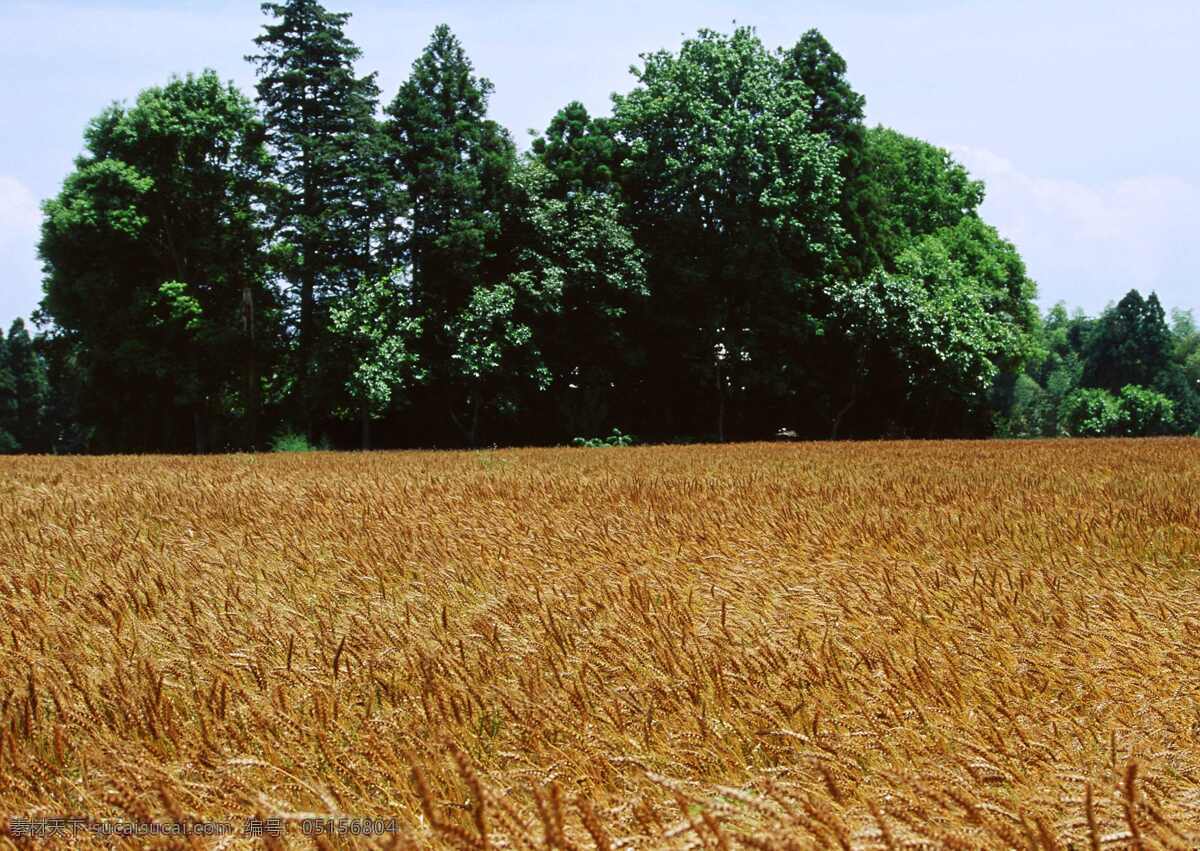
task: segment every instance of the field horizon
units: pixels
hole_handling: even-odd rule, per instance
[[[1188,848],[1200,843],[1200,438],[1076,440],[909,440],[208,455],[20,456],[0,458],[0,652],[0,844],[24,845],[28,820],[81,819],[83,831],[57,842],[101,847],[116,840],[94,833],[96,822],[231,823],[229,836],[124,838],[130,847],[238,847],[559,848]],[[337,819],[382,819],[383,834],[338,836]],[[277,818],[279,836],[247,829]]]

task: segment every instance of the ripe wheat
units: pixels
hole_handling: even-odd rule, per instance
[[[282,838],[190,839],[183,847],[335,847],[337,837],[306,839],[297,828],[305,817],[396,816],[399,833],[350,840],[359,847],[502,849],[739,848],[1187,848],[1200,842],[1200,441],[838,444],[186,458],[4,459],[0,467],[0,815],[170,822],[279,817],[289,827]],[[140,838],[130,845],[167,847],[180,838]],[[0,845],[20,844],[9,823]]]

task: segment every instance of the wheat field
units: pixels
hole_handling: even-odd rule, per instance
[[[0,460],[0,815],[8,816],[0,844],[154,847],[329,847],[599,849],[1193,848],[1200,838],[1200,440],[856,443],[197,457],[21,458]],[[28,838],[20,818],[180,823],[227,819],[240,829],[223,837]],[[312,818],[394,818],[385,833],[369,836],[306,835],[300,826]],[[256,836],[241,829],[246,819],[278,819],[279,835]]]

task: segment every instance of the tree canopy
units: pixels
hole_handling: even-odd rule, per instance
[[[265,23],[254,41],[255,101],[209,71],[172,79],[102,111],[85,129],[83,154],[46,210],[39,249],[46,271],[37,338],[16,325],[0,342],[0,451],[203,451],[265,446],[272,433],[338,446],[438,446],[589,441],[614,432],[654,440],[762,439],[784,431],[810,437],[1176,433],[1200,428],[1200,334],[1189,314],[1166,317],[1155,296],[1131,293],[1098,318],[1035,309],[1035,288],[1016,249],[979,216],[985,189],[945,149],[864,121],[865,97],[851,86],[848,64],[817,29],[803,33],[792,45],[770,50],[751,27],[700,31],[676,47],[643,54],[608,114],[594,115],[578,100],[561,107],[523,153],[488,111],[494,89],[448,26],[438,26],[386,107],[341,14],[314,0],[264,2]]]

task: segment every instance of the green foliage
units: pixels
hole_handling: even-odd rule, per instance
[[[822,277],[833,268],[845,236],[837,211],[841,181],[838,152],[826,135],[810,131],[809,89],[790,72],[781,57],[766,50],[752,29],[741,27],[728,36],[706,30],[685,41],[677,54],[665,51],[642,55],[642,67],[632,69],[639,84],[629,94],[614,96],[614,128],[630,149],[621,183],[634,233],[647,257],[649,299],[643,332],[648,363],[647,404],[707,409],[717,440],[724,440],[727,420],[745,410],[738,403],[746,397],[778,396],[795,383],[786,357],[813,334],[813,303],[820,298]]]
[[[1084,437],[1097,437],[1115,434],[1120,426],[1121,412],[1119,400],[1106,390],[1098,388],[1082,388],[1069,393],[1061,404],[1059,410],[1059,432],[1065,436]]]
[[[513,314],[518,294],[512,283],[503,281],[501,258],[501,212],[507,204],[510,177],[515,161],[515,147],[506,131],[486,116],[492,83],[477,76],[458,39],[442,24],[413,66],[412,72],[387,109],[386,131],[397,153],[395,178],[405,183],[412,201],[407,248],[412,267],[412,305],[430,331],[422,337],[419,353],[428,368],[430,383],[470,445],[476,442],[482,408],[493,401],[503,407],[506,400],[488,399],[490,393],[506,394],[493,387],[503,364],[528,362],[524,355],[533,353],[528,326]]]
[[[632,435],[622,433],[619,428],[614,428],[608,437],[595,437],[591,438],[575,437],[572,441],[572,445],[577,447],[594,448],[625,446],[631,446],[636,442],[636,438]]]
[[[1104,387],[1115,394],[1127,384],[1150,386],[1168,364],[1171,356],[1172,340],[1163,309],[1154,293],[1145,299],[1135,290],[1131,290],[1119,303],[1102,314],[1088,340],[1083,381],[1086,386]]]
[[[1033,378],[1026,374],[1019,374],[1015,379],[1010,402],[1006,413],[997,415],[996,435],[1000,437],[1013,438],[1037,437],[1045,434],[1045,426],[1051,406],[1049,395]]]
[[[254,42],[261,52],[247,58],[255,64],[258,77],[257,92],[267,126],[267,141],[273,154],[272,236],[278,268],[293,285],[292,317],[297,320],[296,373],[301,415],[311,438],[320,408],[333,408],[327,385],[337,385],[338,362],[325,347],[324,330],[329,304],[354,287],[361,278],[377,278],[387,270],[376,240],[391,238],[402,194],[388,185],[386,164],[391,152],[374,117],[379,91],[373,75],[357,77],[353,65],[362,53],[344,33],[349,14],[328,12],[317,0],[288,0],[261,5],[271,19]]]
[[[1121,391],[1119,398],[1119,416],[1117,427],[1119,433],[1128,436],[1142,436],[1163,435],[1171,433],[1175,426],[1174,402],[1162,394],[1150,389],[1133,385],[1126,385]]]
[[[592,118],[581,103],[573,101],[557,113],[542,136],[532,140],[532,151],[553,177],[553,193],[560,198],[583,193],[615,191],[623,163],[628,155],[628,148],[617,135],[612,120],[602,117]]]
[[[993,229],[969,217],[958,224],[919,239],[896,258],[894,274],[880,270],[861,281],[839,281],[830,287],[831,324],[846,340],[854,354],[851,382],[865,384],[870,392],[882,392],[930,408],[949,398],[966,412],[982,411],[988,403],[993,383],[1002,372],[1021,364],[1033,347],[1030,328],[1036,317],[1026,308],[1033,289],[1012,246],[997,237]]]
[[[396,395],[422,379],[424,374],[413,347],[421,334],[421,319],[411,313],[402,269],[376,280],[365,280],[333,306],[330,317],[331,331],[344,341],[354,364],[346,386],[349,395],[373,417],[380,417],[395,401]]]
[[[277,337],[272,328],[276,295],[264,279],[258,206],[261,173],[267,162],[261,125],[250,102],[210,71],[141,92],[134,106],[113,105],[92,121],[85,135],[87,149],[57,197],[45,203],[40,251],[46,270],[41,316],[73,345],[75,366],[85,374],[80,404],[97,428],[98,448],[205,448],[225,424],[228,407],[214,402],[231,397],[242,412],[253,407],[252,363],[265,361]]]
[[[972,180],[966,170],[943,149],[884,127],[867,130],[862,157],[862,175],[853,188],[857,196],[853,202],[864,220],[861,251],[872,261],[892,271],[899,254],[917,238],[958,224],[963,217],[975,212],[984,198],[984,187],[980,181]]]
[[[317,451],[317,447],[310,443],[305,435],[291,431],[286,431],[278,434],[271,440],[271,451],[292,453]]]
[[[851,86],[845,61],[816,29],[785,50],[767,50],[751,28],[699,33],[678,47],[642,55],[631,91],[613,97],[612,117],[593,116],[576,100],[561,108],[524,158],[487,110],[492,91],[448,26],[439,26],[379,120],[375,77],[355,72],[361,52],[346,35],[347,15],[328,11],[318,0],[264,2],[267,23],[255,40],[258,108],[210,71],[143,92],[133,106],[113,105],[88,125],[84,154],[58,196],[47,203],[41,250],[47,271],[38,356],[56,389],[41,400],[37,436],[50,448],[159,449],[250,447],[282,422],[348,443],[347,420],[358,418],[366,448],[372,421],[381,421],[392,443],[444,444],[450,423],[466,445],[493,440],[558,442],[621,422],[651,439],[765,437],[785,426],[801,434],[983,434],[994,420],[1002,434],[1053,433],[1082,387],[1143,388],[1127,401],[1126,432],[1200,427],[1200,338],[1182,317],[1168,330],[1156,300],[1127,299],[1099,320],[1035,312],[1034,288],[1015,249],[977,216],[984,189],[946,151],[885,128],[863,127],[864,98]],[[22,446],[19,398],[17,373],[0,365],[0,431]]]

